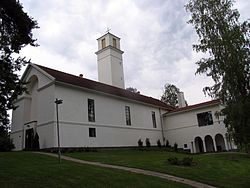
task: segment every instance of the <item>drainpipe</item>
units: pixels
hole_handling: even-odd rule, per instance
[[[159,108],[160,120],[161,127],[162,135],[163,145],[165,145],[165,140],[163,126],[163,117],[161,112],[161,108]]]
[[[25,132],[24,128],[25,130],[25,125],[23,123],[23,130],[22,143],[22,151],[24,148],[24,143],[25,136]]]

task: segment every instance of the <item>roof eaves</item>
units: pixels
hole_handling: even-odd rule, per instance
[[[82,90],[91,92],[100,94],[114,97],[115,98],[121,99],[129,101],[131,101],[142,104],[149,106],[160,108],[166,110],[173,110],[171,109],[167,106],[166,107],[164,106],[156,105],[151,103],[147,103],[142,101],[129,98],[123,97],[124,96],[114,95],[114,94],[101,91],[97,90],[91,89],[84,87],[72,84],[60,81],[55,81],[56,84],[68,87],[75,88]]]
[[[45,71],[37,65],[32,63],[31,62],[31,66],[32,66],[37,70],[46,76],[50,79],[54,81],[55,79],[55,77],[54,77]]]
[[[124,89],[119,88],[109,85],[91,80],[84,78],[80,78],[77,76],[59,71],[45,67],[38,65],[39,67],[49,74],[53,74],[52,75],[56,80],[60,82],[65,83],[79,87],[86,88],[90,90],[92,90],[117,96],[123,98],[129,98],[130,100],[137,101],[159,107],[163,109],[171,110],[175,109],[174,108],[168,105],[157,99],[139,94],[134,93],[127,91]]]
[[[175,110],[165,113],[164,116],[171,115],[179,113],[181,113],[194,110],[202,108],[216,105],[220,104],[220,102],[217,98],[217,100],[208,101],[206,102],[200,103],[185,107],[181,108],[178,108]]]

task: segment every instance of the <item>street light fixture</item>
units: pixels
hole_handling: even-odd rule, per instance
[[[56,110],[57,120],[57,130],[58,144],[58,159],[60,164],[61,162],[61,158],[60,143],[60,139],[59,128],[59,124],[58,109],[58,105],[63,103],[63,100],[62,99],[58,99],[56,98],[55,102],[56,106]]]

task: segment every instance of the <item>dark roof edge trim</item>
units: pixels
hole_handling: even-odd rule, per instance
[[[84,87],[79,86],[72,84],[60,81],[56,81],[53,83],[63,86],[65,86],[81,90],[88,91],[92,93],[103,94],[101,95],[111,96],[111,97],[124,100],[129,101],[135,102],[141,104],[152,107],[159,108],[165,110],[170,111],[170,109],[166,107],[155,105],[148,103],[143,102],[138,100],[134,100],[129,98],[123,97],[116,95],[112,95],[112,94],[100,91],[91,89]]]
[[[165,113],[164,116],[171,115],[179,113],[181,113],[193,110],[202,108],[216,105],[221,104],[220,100],[219,99],[215,99],[215,100],[208,101],[192,105],[181,108],[178,108],[172,111]]]

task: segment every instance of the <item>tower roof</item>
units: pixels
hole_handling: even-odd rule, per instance
[[[98,40],[106,35],[108,35],[108,34],[116,38],[120,39],[120,38],[113,34],[109,32],[106,33],[100,37],[95,40]]]

